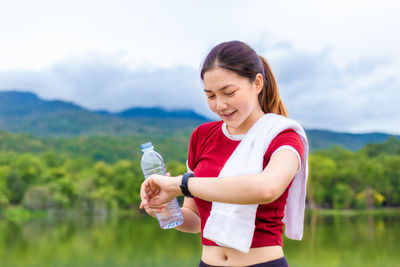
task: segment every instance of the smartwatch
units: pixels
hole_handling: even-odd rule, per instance
[[[185,173],[183,176],[182,181],[180,186],[181,190],[181,191],[185,197],[189,197],[192,198],[194,197],[190,192],[188,188],[188,182],[189,178],[194,177],[195,177],[193,173]]]

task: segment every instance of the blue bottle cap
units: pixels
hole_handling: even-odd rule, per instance
[[[141,148],[142,152],[144,152],[144,150],[151,148],[153,148],[152,142],[148,142],[143,144],[142,143]]]

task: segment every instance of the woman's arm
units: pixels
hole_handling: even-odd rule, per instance
[[[295,175],[299,167],[300,162],[294,152],[286,149],[282,149],[273,154],[268,164],[262,173],[258,174],[218,178],[213,178],[189,179],[188,187],[192,195],[207,201],[214,201],[227,203],[244,204],[264,204],[272,202],[281,196]],[[154,175],[147,178],[141,187],[142,205],[146,206],[159,205],[168,201],[181,194],[180,187],[182,176],[174,177],[166,177],[158,175]]]
[[[182,224],[174,229],[178,230],[182,232],[193,233],[199,233],[201,229],[200,216],[199,216],[197,207],[193,199],[185,197],[183,205],[181,209],[182,213],[184,219]]]
[[[271,157],[270,161],[262,173],[251,175],[217,178],[189,179],[188,187],[192,195],[208,201],[214,201],[227,203],[244,204],[264,204],[272,202],[281,196],[295,175],[298,169],[299,163],[297,156],[291,150],[280,150]]]

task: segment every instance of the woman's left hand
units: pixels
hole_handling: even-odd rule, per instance
[[[167,203],[182,193],[179,186],[182,180],[182,176],[173,177],[165,176],[155,174],[150,176],[142,183],[140,192],[142,201],[139,208],[147,208],[158,207],[163,204]]]

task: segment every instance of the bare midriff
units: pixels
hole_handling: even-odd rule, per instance
[[[202,261],[209,265],[222,266],[246,266],[260,263],[270,261],[284,257],[283,251],[281,246],[268,246],[264,247],[250,248],[248,253],[241,252],[235,249],[225,247],[213,246],[209,246],[203,245],[202,256]]]

